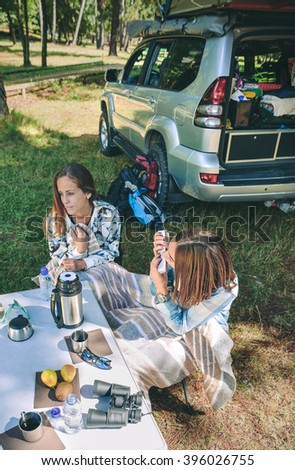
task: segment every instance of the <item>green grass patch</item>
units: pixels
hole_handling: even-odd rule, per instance
[[[0,72],[4,80],[12,83],[22,81],[32,81],[36,80],[41,79],[45,76],[53,74],[58,74],[65,75],[70,71],[73,75],[86,67],[85,63],[82,64],[76,64],[64,66],[50,67],[45,67],[45,68],[33,66],[29,67],[17,67],[13,68],[13,70],[11,66],[0,66]],[[87,63],[87,68],[97,67],[98,68],[105,63],[101,60],[100,61]]]

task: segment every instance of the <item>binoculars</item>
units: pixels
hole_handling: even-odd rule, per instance
[[[93,395],[100,397],[109,397],[109,408],[106,412],[95,409],[88,409],[86,428],[120,428],[127,425],[129,423],[137,423],[141,421],[142,414],[141,409],[143,394],[142,390],[132,395],[130,393],[130,387],[117,384],[113,384],[98,380],[95,380],[93,387]]]

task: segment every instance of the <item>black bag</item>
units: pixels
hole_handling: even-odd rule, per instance
[[[156,202],[147,194],[149,189],[143,186],[142,177],[142,169],[140,165],[135,165],[132,167],[126,166],[122,169],[117,177],[111,184],[107,194],[104,199],[113,205],[117,208],[121,216],[126,217],[135,216],[140,223],[145,224],[163,224],[168,217],[168,216]],[[142,217],[142,211],[144,211],[146,217]],[[131,199],[128,195],[132,195]]]
[[[133,188],[135,191],[137,188],[137,183],[138,183],[137,177],[131,166],[125,166],[120,172],[116,179],[112,182],[106,195],[105,200],[117,208],[121,216],[129,216],[132,212],[129,202],[128,197],[131,192],[133,192],[132,189],[132,185],[136,186],[136,188]]]

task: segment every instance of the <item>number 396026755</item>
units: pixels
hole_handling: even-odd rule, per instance
[[[222,466],[231,465],[231,466],[235,465],[240,466],[248,465],[250,466],[254,464],[254,455],[238,454],[229,454],[225,455],[215,454],[217,455],[211,454],[206,455],[204,454],[200,455],[194,454],[192,455],[184,455],[183,460],[183,465],[210,465],[214,466],[218,465]]]

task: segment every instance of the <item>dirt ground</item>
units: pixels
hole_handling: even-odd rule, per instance
[[[100,111],[99,102],[100,89],[97,90],[97,100],[92,101],[80,99],[64,100],[63,113],[57,113],[55,100],[50,100],[50,91],[46,89],[37,93],[27,92],[25,100],[21,94],[7,97],[8,106],[10,111],[15,110],[34,117],[37,120],[45,127],[73,136],[89,134],[97,135]]]

